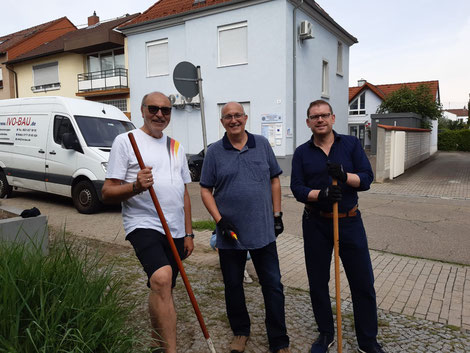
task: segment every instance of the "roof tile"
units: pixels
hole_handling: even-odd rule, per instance
[[[435,80],[431,81],[412,82],[404,83],[386,84],[378,85],[374,85],[366,81],[362,86],[349,87],[349,103],[361,92],[366,88],[370,89],[378,96],[383,99],[388,95],[398,90],[403,86],[408,87],[413,90],[419,86],[424,84],[429,86],[431,90],[432,95],[436,98],[439,88],[439,80]]]

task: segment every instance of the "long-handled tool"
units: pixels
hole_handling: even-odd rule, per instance
[[[202,315],[199,309],[198,304],[194,295],[182,263],[172,237],[170,230],[168,226],[156,195],[155,191],[152,186],[149,190],[151,197],[159,217],[165,232],[168,241],[182,278],[191,302],[210,351],[212,353],[216,353],[214,346],[204,322]],[[144,170],[145,166],[134,137],[132,133],[129,133],[128,136],[133,149],[138,161],[140,168]]]
[[[337,329],[337,352],[342,353],[342,327],[341,308],[340,285],[339,255],[339,227],[338,202],[333,203],[333,219],[334,241],[334,257],[335,273],[336,307]],[[333,179],[332,185],[337,185],[337,180]]]

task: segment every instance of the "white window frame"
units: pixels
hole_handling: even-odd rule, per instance
[[[155,41],[147,42],[146,45],[146,73],[147,77],[169,76],[169,44],[168,37],[164,39],[157,40]],[[149,58],[149,48],[155,46],[162,45],[166,44],[166,58],[167,60],[165,69],[161,70],[161,72],[155,73],[150,73],[149,66],[150,61]]]
[[[221,26],[218,27],[218,67],[224,67],[240,65],[244,65],[248,64],[248,22],[244,21],[239,23]],[[226,63],[221,63],[221,39],[220,37],[222,32],[230,30],[238,29],[241,28],[246,28],[245,50],[246,52],[245,59],[243,60]]]
[[[0,88],[3,88],[3,69],[0,65]]]
[[[44,92],[54,90],[59,90],[61,86],[59,78],[59,61],[54,61],[56,62],[52,62],[35,65],[32,66],[33,85],[30,89],[34,92]],[[55,80],[51,80],[51,82],[37,82],[35,76],[38,72],[37,70],[43,69],[49,67],[55,67],[57,72],[55,72],[57,79]]]
[[[363,92],[358,96],[350,103],[349,108],[349,115],[355,116],[362,115],[366,115],[365,100],[365,96],[366,92]],[[352,109],[351,106],[357,102],[357,107],[356,109]],[[361,101],[362,101],[364,108],[361,108]]]
[[[322,94],[321,92],[322,97],[324,97],[328,98],[329,96],[329,64],[327,60],[323,59],[322,62]]]
[[[339,41],[338,40],[337,49],[337,69],[336,73],[341,76],[343,76],[343,43]]]

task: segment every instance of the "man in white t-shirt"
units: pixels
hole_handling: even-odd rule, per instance
[[[149,311],[153,330],[154,346],[160,342],[167,353],[176,353],[176,314],[172,296],[172,292],[178,272],[178,268],[165,235],[163,228],[149,193],[145,191],[153,186],[181,258],[188,257],[194,249],[190,199],[186,186],[191,180],[186,158],[183,148],[177,141],[165,135],[163,131],[169,124],[171,117],[171,103],[167,96],[159,92],[152,92],[143,97],[141,107],[144,124],[141,128],[132,131],[146,167],[141,170],[129,140],[127,132],[117,136],[113,144],[107,169],[106,180],[102,189],[103,201],[108,202],[122,202],[122,216],[127,239],[131,242],[148,278],[148,285],[151,290],[149,296]]]

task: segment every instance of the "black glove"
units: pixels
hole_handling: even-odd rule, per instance
[[[274,229],[276,237],[283,232],[284,228],[282,218],[282,213],[281,211],[279,216],[274,216]]]
[[[347,174],[344,170],[342,165],[337,163],[327,162],[328,173],[332,178],[344,183],[347,181]]]
[[[238,240],[238,231],[236,227],[228,220],[223,217],[217,223],[217,225],[221,233],[226,239],[237,240]]]
[[[336,185],[331,185],[321,190],[320,191],[318,195],[318,201],[326,201],[330,203],[340,202],[342,199],[342,192],[340,186]]]
[[[22,213],[19,215],[23,218],[35,217],[40,215],[41,214],[39,210],[35,207],[32,207],[34,208],[23,210]]]

